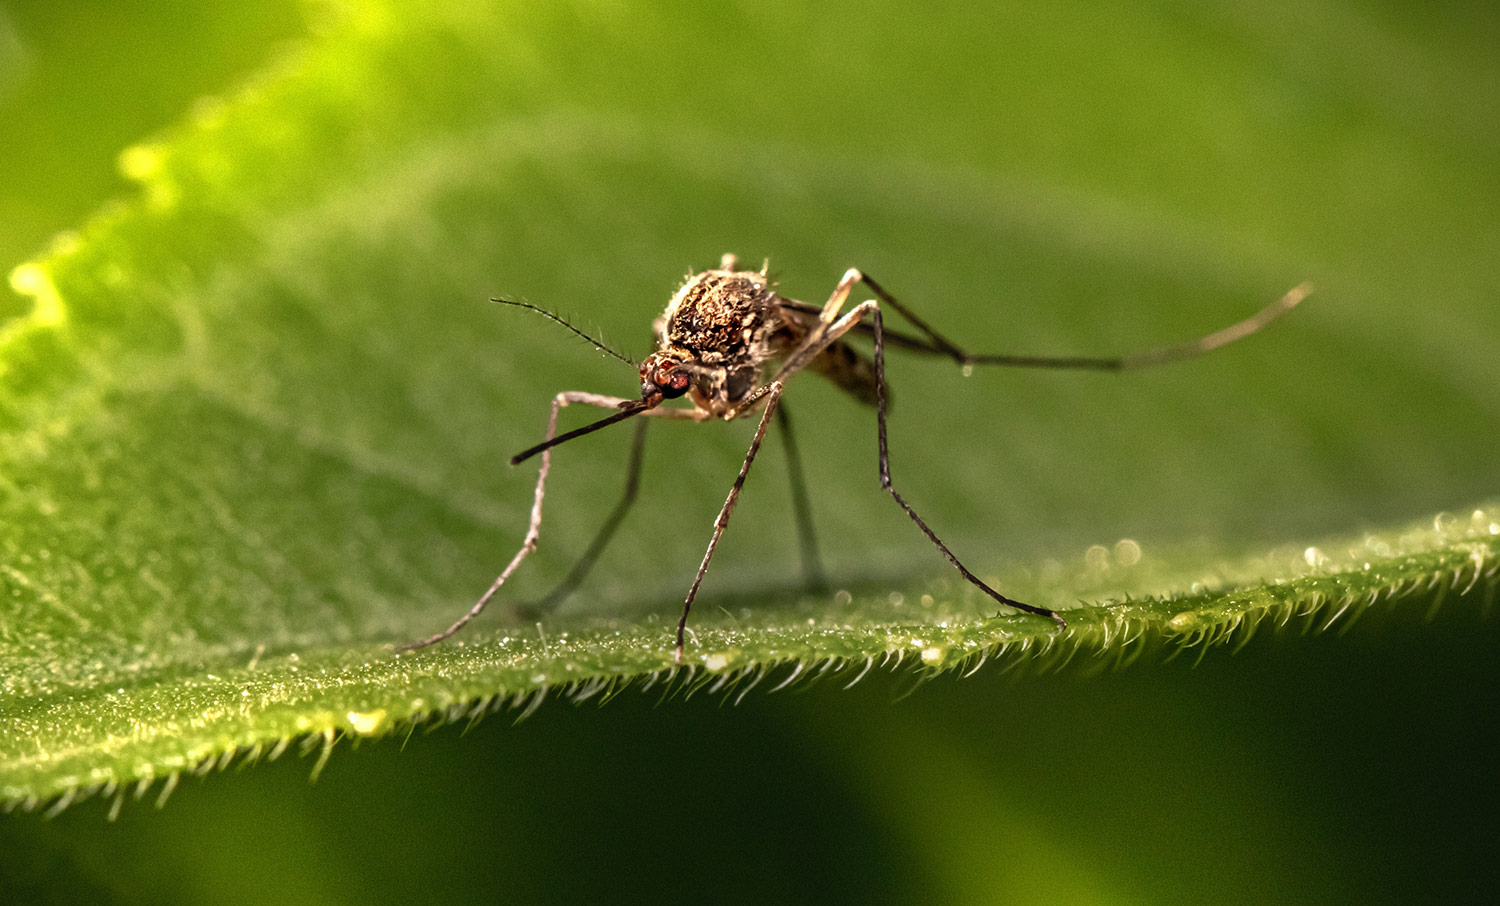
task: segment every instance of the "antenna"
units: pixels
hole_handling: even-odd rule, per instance
[[[536,312],[566,328],[591,344],[597,349],[610,355],[624,362],[634,368],[639,364],[613,349],[579,329],[560,316],[550,311],[526,302],[493,297],[490,301],[527,309]]]

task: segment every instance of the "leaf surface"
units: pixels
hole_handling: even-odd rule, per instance
[[[0,662],[0,796],[25,803],[139,782],[305,737],[387,733],[415,719],[671,677],[722,685],[868,665],[974,666],[982,657],[1083,653],[1111,664],[1165,640],[1198,642],[1270,620],[1319,627],[1386,598],[1432,603],[1454,588],[1479,602],[1493,589],[1497,519],[1489,440],[1500,423],[1493,236],[1495,127],[1477,125],[1448,81],[1393,95],[1374,63],[1493,80],[1488,56],[1345,40],[1341,67],[1304,64],[1326,21],[1292,35],[1190,12],[1158,41],[1176,54],[1127,53],[1151,23],[1126,11],[1108,35],[1027,22],[1057,45],[1006,48],[1013,26],[977,9],[923,25],[831,8],[783,13],[450,3],[440,13],[364,1],[237,93],[198,105],[190,122],[121,156],[142,191],[11,276],[32,307],[0,334]],[[547,306],[639,358],[653,318],[682,275],[731,251],[769,261],[787,295],[819,302],[846,266],[861,266],[948,335],[986,352],[1111,353],[1197,336],[1239,319],[1307,277],[1321,290],[1285,324],[1205,360],[1128,376],[981,371],[966,377],[941,361],[893,360],[892,460],[897,484],[969,564],[1019,600],[1070,610],[1065,638],[1038,619],[1000,614],[956,577],[877,487],[873,413],[806,376],[789,388],[835,593],[802,593],[783,465],[773,443],[755,469],[695,611],[688,671],[673,670],[670,627],[754,425],[653,425],[642,498],[619,542],[574,601],[540,626],[505,612],[546,592],[585,546],[620,490],[629,431],[605,431],[558,451],[541,547],[493,614],[454,644],[395,658],[389,646],[431,632],[464,610],[521,542],[535,473],[504,461],[540,437],[550,396],[565,388],[629,395],[635,375],[543,320],[484,301],[497,293]]]

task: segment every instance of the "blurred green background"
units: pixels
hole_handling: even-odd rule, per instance
[[[439,69],[493,39],[494,57],[514,67],[507,112],[654,134],[663,145],[725,136],[742,177],[681,173],[710,190],[697,204],[621,206],[663,191],[660,168],[624,156],[525,173],[485,203],[514,205],[515,224],[465,238],[480,273],[491,242],[513,260],[472,293],[513,292],[539,302],[587,299],[606,278],[625,287],[587,316],[638,355],[644,319],[687,265],[710,263],[727,246],[772,257],[798,295],[815,298],[843,268],[879,251],[883,283],[928,287],[945,324],[966,325],[965,312],[1002,312],[997,348],[1119,347],[1161,336],[1149,299],[1189,312],[1200,289],[1256,304],[1308,275],[1321,281],[1320,306],[1276,338],[1288,369],[1264,374],[1265,394],[1223,421],[1169,425],[1160,446],[1111,447],[1109,437],[1149,421],[1152,400],[1183,392],[1163,378],[1089,416],[1098,434],[1060,428],[1061,453],[1024,428],[1003,458],[1018,486],[997,511],[935,481],[921,491],[969,534],[1035,526],[1007,548],[1017,556],[1186,523],[1250,544],[1464,506],[1495,490],[1496,329],[1498,14],[1482,4],[1416,6],[1370,3],[892,7],[575,4],[494,17],[510,27],[432,54]],[[1454,603],[1429,622],[1410,612],[1311,640],[1259,636],[1245,648],[1085,678],[1080,671],[1015,678],[993,669],[925,684],[876,671],[847,692],[831,681],[727,703],[627,692],[602,708],[551,702],[518,727],[502,718],[337,752],[315,785],[309,760],[290,757],[237,774],[184,781],[162,811],[131,804],[110,824],[105,802],[82,803],[51,820],[16,813],[0,819],[0,900],[157,902],[736,901],[1491,903],[1496,893],[1495,624]],[[127,188],[113,173],[120,148],[182,120],[201,96],[224,91],[339,14],[336,5],[6,4],[0,25],[0,266],[21,262]],[[1006,380],[1006,411],[984,437],[1005,439],[1009,421],[1067,419],[1075,398],[1030,375]],[[1265,466],[1261,497],[1235,522],[1247,478],[1202,480],[1247,445]],[[845,571],[870,560],[861,543],[926,562],[899,523],[830,556]],[[820,510],[832,537],[850,535],[889,505],[875,495]],[[1006,306],[961,308],[941,292],[1004,271]],[[1071,469],[1086,492],[1118,474],[1136,495],[1083,494],[1059,507],[1044,472]],[[725,572],[744,577],[787,547],[748,530]],[[996,459],[990,441],[952,450],[951,472],[974,477]],[[912,435],[968,437],[962,406],[948,406]],[[616,372],[580,353],[567,386],[604,388]],[[1296,434],[1272,410],[1280,398],[1327,416]],[[922,194],[940,194],[911,233],[885,218]],[[1098,296],[1117,285],[1123,326],[1100,321]],[[833,409],[826,431],[841,435],[868,415]],[[1191,430],[1210,432],[1197,459],[1180,452]],[[479,446],[457,450],[453,474],[481,461]],[[715,204],[757,215],[726,223]],[[706,443],[732,461],[733,437]],[[705,479],[656,506],[679,506]],[[713,145],[671,159],[709,161]],[[821,465],[837,493],[842,464]],[[494,417],[536,409],[529,397]],[[919,379],[896,393],[914,406]]]

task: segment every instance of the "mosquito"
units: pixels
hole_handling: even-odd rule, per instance
[[[782,393],[786,382],[804,369],[816,372],[876,411],[879,484],[963,578],[1001,605],[1054,621],[1060,632],[1068,623],[1058,612],[1007,597],[970,571],[892,484],[886,421],[890,404],[885,373],[885,346],[952,359],[966,370],[982,365],[1121,372],[1191,359],[1254,334],[1298,305],[1313,289],[1305,282],[1244,320],[1193,340],[1111,357],[972,354],[949,341],[860,269],[847,269],[825,304],[818,306],[780,296],[765,264],[760,270],[741,270],[735,254],[724,254],[718,268],[690,275],[653,325],[658,347],[638,365],[545,309],[521,301],[493,300],[536,311],[639,371],[640,393],[637,399],[566,390],[554,396],[543,441],[511,457],[512,466],[541,456],[528,529],[520,549],[475,604],[444,630],[396,649],[407,652],[447,640],[480,614],[539,542],[545,487],[555,446],[638,416],[694,421],[733,420],[759,414],[759,422],[736,478],[713,525],[707,548],[686,596],[676,628],[674,662],[682,664],[688,616],[773,418],[777,419],[787,454],[804,568],[811,586],[823,586],[800,461]],[[535,609],[548,611],[581,582],[636,499],[647,420],[639,420],[628,464],[625,493],[572,571]],[[607,417],[558,435],[559,410],[573,404],[613,410]],[[901,316],[916,332],[908,335],[883,327],[884,308]],[[852,331],[873,338],[873,356],[867,357],[847,342]],[[853,288],[861,284],[877,297],[843,311]],[[664,406],[665,401],[684,398],[689,406]]]

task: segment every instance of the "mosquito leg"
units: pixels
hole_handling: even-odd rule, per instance
[[[829,327],[817,345],[806,348],[805,364],[860,323],[867,314],[872,317],[873,325],[880,484],[958,571],[967,580],[999,603],[1030,613],[1050,618],[1066,629],[1067,624],[1063,617],[1048,609],[1026,604],[1004,596],[970,572],[895,489],[890,476],[887,430],[888,393],[884,373],[884,335],[879,303],[867,300],[846,314]]]
[[[521,547],[493,583],[470,609],[444,630],[425,638],[396,647],[398,653],[420,649],[449,638],[480,614],[521,563],[536,547],[540,531],[546,479],[550,469],[551,448],[541,452],[541,463],[535,488],[529,527]],[[575,392],[563,392],[554,397],[547,424],[546,437],[551,440],[556,434],[558,414],[562,407],[575,403],[616,409],[623,400],[591,393]]]
[[[940,539],[894,487],[891,479],[887,438],[887,398],[884,368],[884,341],[880,307],[872,302],[863,304],[849,315],[854,316],[868,310],[873,316],[874,355],[876,371],[876,399],[880,479],[881,485],[965,579],[999,603],[1030,613],[1050,618],[1063,628],[1067,627],[1066,620],[1054,611],[1010,599],[997,591],[973,574]]]
[[[874,337],[874,414],[880,453],[880,484],[930,540],[966,579],[983,592],[1006,606],[1052,619],[1066,629],[1069,621],[1051,610],[1006,597],[970,571],[916,512],[891,482],[891,454],[885,439],[886,394],[885,385],[885,334],[880,323],[880,306],[875,302],[864,302],[833,324],[817,347],[808,349],[808,360],[848,333],[868,314],[873,321]]]
[[[802,369],[837,337],[836,330],[838,324],[847,321],[847,316],[840,320],[839,313],[846,301],[853,286],[862,280],[863,276],[859,270],[850,267],[843,276],[820,311],[817,324],[810,331],[799,347],[785,358],[774,379],[783,381]]]
[[[820,319],[825,325],[831,324],[835,321],[853,286],[864,278],[858,269],[850,268],[845,273],[835,288],[820,314]]]
[[[1027,612],[1051,618],[1064,628],[1068,625],[1061,616],[1050,610],[1022,603],[1004,596],[970,572],[895,489],[891,478],[887,437],[886,386],[884,371],[884,355],[881,311],[876,305],[873,310],[874,339],[877,387],[877,420],[880,480],[882,486],[960,573],[967,580],[998,602]]]
[[[638,421],[632,445],[623,495],[584,553],[563,580],[549,594],[532,604],[518,607],[517,612],[528,617],[551,612],[581,584],[613,537],[619,525],[634,503],[637,495],[642,468],[644,443],[648,421],[643,419]]]
[[[737,502],[741,490],[754,460],[758,452],[782,392],[782,384],[774,380],[745,399],[744,404],[745,408],[764,397],[765,409],[737,477],[715,522],[712,536],[694,581],[686,597],[677,630],[674,658],[677,663],[682,663],[686,624],[691,607],[707,571],[716,548]]]
[[[896,345],[917,351],[947,356],[962,365],[991,365],[1108,371],[1121,371],[1160,365],[1195,357],[1256,333],[1298,305],[1312,290],[1311,283],[1302,283],[1251,316],[1213,333],[1182,343],[1155,347],[1119,356],[1044,356],[972,354],[962,349],[944,337],[900,302],[868,275],[861,274],[859,280],[871,289],[882,302],[897,312],[924,335],[923,340],[891,333],[889,337]]]
[[[785,449],[791,486],[794,514],[797,525],[805,583],[811,591],[822,591],[828,588],[825,574],[822,567],[799,452],[797,447],[787,406],[782,405],[775,409]]]

